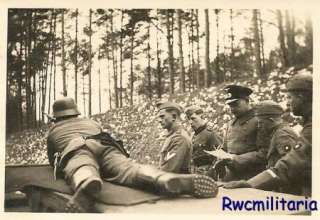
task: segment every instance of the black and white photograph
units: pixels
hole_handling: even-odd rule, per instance
[[[96,4],[86,7],[78,7],[76,2],[72,7],[6,7],[5,41],[3,51],[5,62],[5,112],[4,200],[4,213],[66,213],[181,214],[312,215],[319,210],[316,192],[314,163],[319,163],[319,154],[312,155],[313,82],[314,58],[314,10],[292,7],[283,8],[217,7],[213,4],[206,7],[153,7],[149,8],[101,7]]]

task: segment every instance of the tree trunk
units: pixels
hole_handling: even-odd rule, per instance
[[[121,27],[120,44],[120,88],[119,95],[120,107],[123,107],[123,97],[122,93],[123,87],[123,78],[122,80],[123,76],[123,25],[124,15],[122,9],[121,11]]]
[[[194,89],[195,75],[195,69],[194,52],[194,9],[192,9],[191,12],[191,59],[192,63],[191,68],[191,83],[192,89]],[[200,88],[200,80],[197,80],[199,78],[196,78],[196,81],[197,88]]]
[[[99,97],[99,113],[101,113],[101,101],[102,103],[101,96],[101,79],[100,64],[100,50],[99,48],[98,60],[99,64],[98,62],[98,83],[99,89],[98,87],[99,91],[98,90],[99,94],[98,92]]]
[[[255,63],[256,67],[257,75],[261,77],[262,75],[261,60],[261,56],[260,39],[259,35],[258,18],[258,11],[257,9],[253,9],[253,17],[252,19],[253,23],[253,27],[254,43],[255,47],[254,45]]]
[[[133,103],[133,97],[134,85],[134,81],[133,64],[134,48],[134,27],[132,27],[131,34],[131,49],[130,66],[130,104],[132,107]]]
[[[78,100],[78,9],[76,9],[75,26],[75,49],[74,47],[75,53],[74,51],[75,61],[74,67],[75,73],[75,101],[77,104]]]
[[[266,76],[266,68],[265,63],[264,46],[264,41],[263,26],[263,22],[261,16],[261,11],[259,11],[258,16],[259,25],[260,31],[260,35],[259,33],[260,39],[261,51],[262,71],[262,75],[265,76]]]
[[[286,68],[287,67],[289,66],[288,57],[288,55],[285,43],[285,39],[283,25],[283,19],[282,15],[281,10],[277,10],[277,18],[279,34],[279,38],[278,36],[280,47],[281,53],[282,67]]]
[[[150,49],[151,51],[150,44],[150,22],[148,25],[148,37],[147,54],[147,60],[148,64],[147,69],[148,87],[148,97],[151,101],[152,98],[152,94],[153,96],[152,92],[151,77],[151,60]]]
[[[156,33],[156,37],[157,43],[156,41],[157,49],[156,47],[157,51],[157,70],[158,86],[158,91],[157,89],[158,98],[161,99],[162,93],[161,86],[162,88],[161,75],[161,64],[160,55],[159,42],[159,38],[158,40],[159,32],[157,27]],[[157,18],[160,19],[159,16],[158,8],[157,10],[156,8],[157,12]],[[161,22],[158,22],[158,25],[161,25]]]
[[[170,10],[166,10],[166,18],[167,36],[168,55],[168,69],[170,81],[170,94],[174,94],[174,81],[173,58],[173,33],[172,35],[173,30],[171,30],[172,16],[169,11]]]
[[[48,109],[48,113],[50,116],[51,108],[51,93],[52,87],[51,89],[52,83],[53,67],[55,64],[54,62],[56,54],[56,38],[55,40],[56,34],[56,13],[54,9],[53,10],[53,25],[52,42],[52,48],[51,65],[50,71],[49,86]]]
[[[118,108],[119,106],[119,102],[117,84],[117,67],[115,53],[115,47],[114,42],[115,40],[113,35],[112,34],[111,41],[112,55],[113,67],[113,71],[114,85],[115,103],[115,107]],[[113,13],[111,13],[110,23],[111,25],[111,33],[113,33]]]
[[[27,19],[26,24],[27,22],[26,41],[26,51],[25,55],[26,65],[26,110],[26,124],[27,129],[30,128],[32,121],[32,117],[31,98],[31,66],[30,62],[31,46],[31,42],[32,22],[32,12],[33,11],[29,10],[25,13],[27,13]]]
[[[92,84],[91,80],[92,62],[92,45],[91,41],[92,35],[92,11],[93,10],[89,9],[89,71],[88,75],[89,81],[89,95],[88,110],[89,118],[92,114]]]
[[[220,55],[219,57],[220,50],[219,33],[219,14],[220,10],[219,9],[215,9],[216,19],[216,31],[217,29],[216,38],[216,51],[217,57],[216,55],[215,70],[217,79],[217,83],[219,83],[223,82],[223,81],[220,69]]]
[[[183,13],[184,12],[180,9],[177,10],[177,14],[178,32],[178,40],[179,52],[180,76],[180,91],[185,92],[185,76],[184,59],[183,51],[182,32],[182,24],[181,17]]]
[[[207,89],[210,85],[210,59],[209,55],[210,41],[209,22],[209,14],[208,9],[205,9],[205,34],[206,38],[205,43],[205,65],[204,82],[204,84]]]
[[[65,50],[64,46],[65,42],[64,37],[64,9],[62,9],[61,19],[62,25],[62,36],[61,40],[62,46],[61,44],[62,51],[61,58],[62,74],[63,78],[62,76],[63,84],[63,96],[66,97],[67,95],[67,91],[66,76],[67,78],[66,74],[65,57]]]
[[[233,11],[234,10],[230,9],[230,40],[231,44],[230,46],[231,50],[230,59],[230,71],[231,79],[234,79],[235,75],[234,77],[234,36],[233,19]]]
[[[199,89],[201,87],[201,83],[200,81],[201,77],[200,72],[200,44],[199,27],[199,13],[197,8],[196,11],[196,27],[197,43],[197,68],[196,72],[197,78],[197,84]]]
[[[20,73],[18,73],[18,131],[24,130],[23,129],[23,107],[22,92],[23,76],[22,78],[23,72],[23,66],[21,63]],[[23,59],[22,57],[23,55],[23,45],[24,45],[22,36],[21,35],[19,45],[20,43],[19,52],[19,59],[22,63]],[[24,30],[24,22],[21,18],[20,24],[21,30]],[[19,12],[19,16],[21,16],[24,14],[20,13]],[[7,90],[7,96],[9,91],[10,90]]]

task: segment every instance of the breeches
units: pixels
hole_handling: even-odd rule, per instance
[[[109,146],[105,146],[104,151],[93,151],[85,146],[72,153],[71,157],[68,161],[63,169],[64,176],[69,183],[72,182],[74,174],[76,173],[76,171],[83,167],[90,167],[91,170],[95,170],[98,172],[93,172],[92,175],[100,175],[100,177],[107,181],[123,185],[132,186],[140,165],[134,162],[129,158],[123,155],[120,151],[113,147]]]

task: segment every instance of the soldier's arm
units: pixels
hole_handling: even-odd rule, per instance
[[[163,161],[161,165],[161,169],[168,172],[173,172],[177,173],[180,172],[185,160],[185,158],[188,154],[188,152],[190,148],[190,142],[184,138],[180,137],[176,137],[172,139],[170,150],[168,154],[168,157]]]
[[[302,140],[299,145],[298,145],[287,154],[278,161],[275,166],[267,170],[248,180],[248,182],[252,187],[262,189],[266,189],[271,186],[274,186],[278,184],[291,184],[289,183],[298,179],[296,178],[306,178],[300,175],[302,174],[305,176],[311,176],[310,172],[311,172],[311,151],[312,145],[305,140]]]
[[[54,147],[54,143],[53,143],[51,138],[49,137],[51,136],[47,137],[47,154],[49,162],[51,166],[54,166],[54,155],[55,151]]]

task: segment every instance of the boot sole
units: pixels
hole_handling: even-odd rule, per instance
[[[181,194],[186,194],[191,195],[197,198],[207,198],[216,197],[216,196],[218,192],[218,187],[214,180],[212,178],[202,175],[180,175],[176,177],[173,177],[167,181],[166,182],[165,186],[166,190],[170,194],[176,195]]]
[[[88,212],[93,202],[93,201],[88,198],[88,195],[92,195],[97,193],[101,191],[102,186],[102,182],[100,179],[96,178],[91,178],[82,183],[80,187],[75,193],[72,197],[67,203],[65,208],[65,212],[72,213],[81,213]]]

